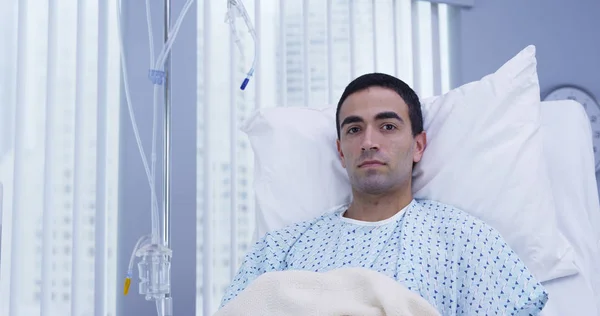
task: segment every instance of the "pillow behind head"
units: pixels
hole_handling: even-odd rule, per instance
[[[276,107],[258,110],[245,124],[244,130],[248,135],[254,154],[255,163],[254,174],[254,187],[258,222],[256,229],[259,238],[268,232],[279,229],[296,222],[310,219],[323,214],[330,208],[339,205],[349,203],[351,199],[350,185],[346,171],[341,164],[336,147],[335,106],[321,109],[302,107]]]
[[[557,228],[554,206],[542,148],[540,97],[534,46],[529,46],[492,74],[436,97],[422,100],[424,124],[427,135],[427,146],[422,159],[416,166],[413,173],[413,191],[415,198],[433,200],[454,206],[482,220],[500,232],[507,242],[523,260],[538,280],[542,282],[576,273],[572,248]],[[255,156],[255,189],[258,219],[258,236],[299,221],[311,219],[351,200],[351,189],[346,171],[342,168],[336,148],[335,106],[323,108],[288,107],[262,109],[256,112],[243,128],[250,140]]]

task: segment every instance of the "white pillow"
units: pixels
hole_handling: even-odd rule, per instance
[[[422,161],[416,165],[413,176],[413,191],[416,198],[433,200],[454,206],[479,218],[499,231],[508,243],[523,260],[539,281],[546,281],[576,273],[572,247],[558,230],[552,193],[543,154],[543,139],[539,131],[541,122],[540,98],[535,47],[529,46],[505,64],[496,72],[477,81],[459,87],[441,96],[430,98],[422,101],[425,128],[428,142]],[[255,189],[258,217],[258,238],[268,232],[296,222],[313,218],[351,200],[351,190],[346,171],[342,168],[336,147],[335,105],[321,109],[301,107],[277,107],[258,110],[247,122],[243,129],[248,136],[255,155]]]

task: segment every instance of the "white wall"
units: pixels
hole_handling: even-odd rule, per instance
[[[544,95],[557,85],[568,83],[583,86],[600,98],[600,37],[597,32],[600,28],[600,0],[577,0],[573,1],[559,0],[478,0],[471,9],[460,10],[460,75],[463,83],[478,79],[496,69],[530,43],[536,45],[542,94]]]

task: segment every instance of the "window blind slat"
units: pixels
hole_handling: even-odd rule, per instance
[[[12,215],[11,271],[10,275],[9,316],[25,314],[22,308],[25,298],[23,278],[27,272],[25,266],[25,257],[17,254],[17,249],[21,249],[26,239],[22,232],[26,230],[26,220],[30,212],[27,208],[22,206],[24,202],[22,198],[26,193],[26,175],[27,169],[25,136],[28,125],[27,121],[25,104],[28,91],[27,87],[28,79],[27,75],[29,43],[26,39],[28,34],[29,23],[28,14],[29,0],[19,1],[18,10],[18,26],[17,57],[17,65],[16,74],[17,88],[15,118],[14,162]]]
[[[432,55],[433,73],[432,71],[433,79],[433,93],[437,95],[441,94],[442,90],[441,58],[440,45],[440,25],[439,18],[440,20],[438,5],[436,2],[431,5],[431,18],[432,40]]]
[[[229,57],[230,69],[230,82],[232,83],[229,90],[230,110],[230,115],[229,119],[230,133],[229,147],[230,153],[230,166],[229,170],[230,182],[230,199],[229,203],[230,211],[230,256],[229,260],[230,264],[230,276],[233,280],[237,269],[237,245],[238,241],[237,234],[238,230],[237,201],[237,141],[237,133],[238,129],[237,118],[237,92],[239,88],[235,83],[239,82],[237,74],[238,58],[238,53],[233,35],[230,33]]]
[[[334,104],[334,95],[333,64],[334,63],[333,56],[333,45],[334,47],[333,38],[332,21],[333,17],[332,8],[332,0],[327,0],[326,24],[327,30],[327,67],[328,89],[328,104]]]
[[[212,207],[211,176],[211,137],[210,132],[212,124],[210,119],[211,115],[210,107],[212,94],[211,71],[211,35],[212,28],[211,1],[203,1],[203,17],[204,39],[203,59],[204,84],[203,115],[204,119],[203,148],[203,185],[204,189],[203,194],[203,220],[202,261],[203,267],[202,272],[202,297],[203,315],[213,315],[212,301],[213,275],[212,268],[213,254],[212,250],[213,240],[212,232],[213,220]]]
[[[412,87],[418,94],[421,90],[421,72],[420,41],[419,13],[419,9],[416,0],[413,0],[411,10],[412,37],[412,53],[413,75],[413,82]]]
[[[373,65],[373,70],[374,72],[378,72],[378,43],[377,20],[377,15],[376,6],[377,0],[372,0],[371,11],[372,33],[373,34],[372,39],[372,43]]]
[[[310,29],[309,25],[310,21],[310,13],[309,0],[303,0],[302,5],[303,20],[302,24],[303,28],[303,48],[302,52],[303,70],[303,82],[304,104],[306,107],[310,106],[311,96],[311,88],[310,84],[311,80],[311,68],[309,55],[310,43]]]
[[[259,109],[262,105],[263,101],[262,95],[262,91],[263,75],[262,70],[265,69],[262,64],[262,60],[261,56],[262,52],[261,46],[262,30],[262,18],[261,13],[262,7],[261,0],[255,0],[255,15],[254,15],[256,38],[256,60],[257,68],[255,74],[255,109]]]
[[[80,315],[84,313],[83,299],[84,285],[82,278],[84,271],[83,250],[85,243],[83,217],[84,219],[83,197],[85,193],[85,185],[83,179],[86,175],[84,174],[85,140],[86,130],[84,117],[86,105],[84,100],[85,96],[84,88],[86,83],[86,77],[85,60],[88,48],[85,42],[85,37],[88,31],[88,26],[86,22],[86,11],[87,0],[80,0],[77,4],[76,66],[75,89],[74,155],[72,219],[72,251],[71,258],[72,262],[71,271],[71,315]]]
[[[94,316],[106,316],[107,312],[107,292],[107,276],[106,267],[108,266],[107,253],[107,210],[106,195],[107,177],[106,173],[107,169],[107,137],[108,129],[107,125],[108,109],[108,89],[107,85],[108,71],[108,28],[109,22],[107,1],[98,1],[98,8],[98,83],[97,87],[98,95],[97,118],[96,141],[96,167],[95,226],[95,233],[94,294]]]
[[[48,55],[46,103],[45,153],[44,178],[44,195],[43,226],[42,257],[41,312],[41,316],[50,316],[53,309],[51,280],[52,276],[51,262],[53,255],[52,253],[54,224],[56,216],[54,211],[55,207],[55,199],[53,170],[55,167],[55,150],[56,148],[54,132],[56,128],[53,116],[55,111],[56,93],[55,84],[57,73],[57,51],[56,44],[58,41],[58,32],[56,28],[57,20],[57,5],[54,0],[50,0],[48,3],[48,37],[47,56]]]
[[[357,77],[356,70],[356,31],[355,27],[356,23],[356,12],[355,5],[354,1],[348,1],[349,11],[349,45],[350,67],[350,73],[351,81]]]
[[[282,106],[287,106],[287,91],[288,87],[287,78],[287,62],[286,35],[286,6],[285,4],[286,0],[280,0],[279,3],[279,31],[278,29],[279,35],[279,64],[280,72],[277,74],[280,76],[279,80],[280,84],[280,92],[279,90],[280,97],[279,104]]]

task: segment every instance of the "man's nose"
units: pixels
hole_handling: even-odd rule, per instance
[[[363,151],[370,150],[377,150],[379,149],[379,145],[377,139],[377,134],[371,129],[373,128],[367,128],[363,134],[363,139],[361,148]]]

